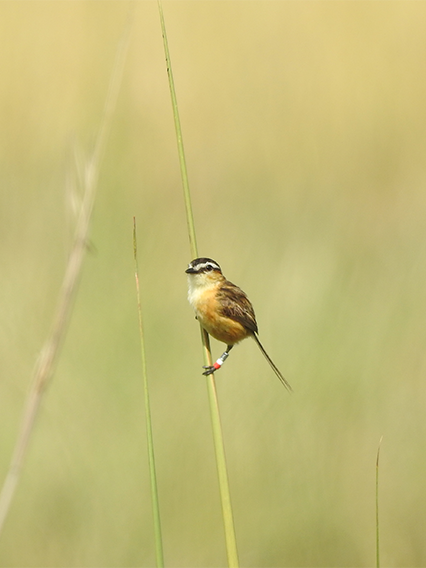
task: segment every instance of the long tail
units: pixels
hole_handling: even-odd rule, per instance
[[[284,377],[267,353],[257,336],[256,333],[252,333],[255,340],[261,351],[272,368],[277,376],[286,388],[291,392],[293,392],[292,388],[288,382]]]

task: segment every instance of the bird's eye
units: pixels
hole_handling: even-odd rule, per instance
[[[205,271],[209,271],[213,270],[213,266],[211,264],[207,264],[205,268],[207,270]]]

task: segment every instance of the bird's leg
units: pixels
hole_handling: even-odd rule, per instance
[[[229,355],[230,350],[232,349],[233,345],[228,345],[224,353],[217,360],[213,365],[209,366],[204,366],[202,367],[206,370],[202,374],[206,376],[211,374],[220,369],[223,364],[228,357]]]

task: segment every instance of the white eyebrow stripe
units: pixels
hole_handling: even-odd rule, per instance
[[[208,262],[204,263],[201,263],[194,266],[193,268],[197,270],[197,271],[202,270],[208,266],[211,266],[219,270],[220,270],[220,268],[216,263],[212,262]]]

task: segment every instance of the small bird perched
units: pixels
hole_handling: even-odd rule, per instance
[[[196,317],[202,326],[211,336],[227,345],[226,350],[218,360],[212,366],[204,366],[204,375],[208,375],[219,369],[227,358],[233,346],[247,337],[252,336],[270,365],[279,379],[288,390],[293,391],[290,385],[273,362],[258,339],[258,329],[253,307],[245,293],[238,287],[225,278],[218,263],[209,258],[197,258],[190,262],[186,272],[188,276],[188,300],[195,311]]]

